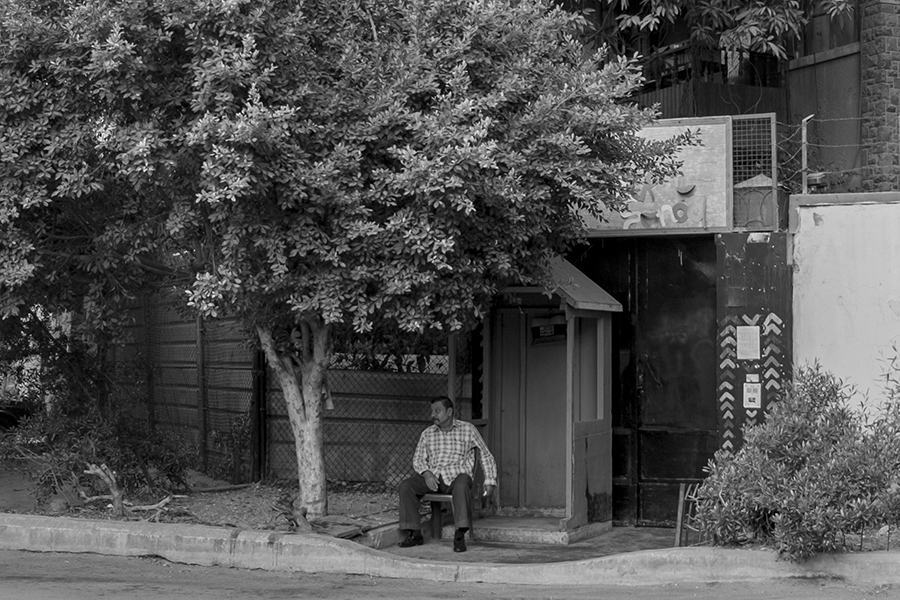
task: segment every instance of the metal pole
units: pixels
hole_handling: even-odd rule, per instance
[[[802,183],[802,194],[808,194],[808,177],[807,130],[808,122],[815,116],[812,114],[802,120],[801,127],[801,161]]]
[[[199,457],[202,470],[206,471],[208,467],[208,455],[207,391],[206,364],[204,321],[201,315],[196,316],[196,333],[197,355],[196,363],[197,373],[197,405],[198,421]]]
[[[267,471],[266,461],[267,457],[266,451],[267,445],[267,421],[266,366],[264,353],[258,349],[254,354],[253,372],[253,397],[251,403],[251,481],[256,482],[262,480]]]
[[[141,302],[144,330],[144,342],[143,347],[145,354],[145,365],[147,369],[147,398],[148,424],[150,431],[155,431],[157,423],[156,421],[155,400],[155,378],[154,371],[158,364],[156,357],[159,355],[154,353],[155,348],[152,343],[151,337],[153,333],[153,325],[151,312],[152,308],[150,303],[145,296]]]

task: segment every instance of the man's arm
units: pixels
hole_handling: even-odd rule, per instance
[[[472,426],[473,434],[473,442],[480,452],[481,463],[485,478],[484,484],[486,492],[490,493],[497,484],[497,468],[495,460],[479,432],[474,426]]]
[[[436,491],[438,488],[438,478],[431,470],[429,459],[429,451],[426,436],[427,428],[420,436],[413,458],[413,466],[414,470],[425,478],[426,484],[431,491]]]
[[[413,468],[416,473],[423,474],[431,469],[430,468],[427,443],[425,439],[425,430],[420,435],[415,451],[413,459]]]

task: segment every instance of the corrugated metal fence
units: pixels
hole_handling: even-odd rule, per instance
[[[133,311],[134,323],[127,333],[127,344],[116,353],[116,361],[122,368],[117,373],[142,373],[145,381],[144,401],[148,418],[154,426],[178,435],[196,449],[196,468],[233,481],[248,481],[253,475],[253,464],[259,460],[254,454],[252,425],[256,392],[255,353],[234,320],[204,321],[178,310],[175,301],[144,302]],[[130,381],[132,393],[141,393]]]
[[[133,324],[127,332],[126,342],[114,355],[119,393],[126,393],[145,404],[147,417],[154,426],[176,434],[196,449],[196,469],[236,483],[262,479],[296,479],[296,456],[283,395],[247,336],[235,320],[203,320],[179,310],[175,299],[155,299],[133,309]],[[364,371],[345,368],[338,355],[329,376],[334,406],[325,416],[325,455],[327,476],[330,480],[382,482],[393,486],[410,473],[412,455],[419,434],[428,422],[430,397],[450,393],[449,369],[454,369],[453,392],[463,418],[471,418],[471,363],[468,343],[462,343],[418,363],[413,372]]]

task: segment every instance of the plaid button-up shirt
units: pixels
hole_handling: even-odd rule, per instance
[[[485,477],[484,485],[497,485],[497,469],[495,460],[475,426],[470,423],[454,419],[452,427],[449,432],[444,432],[436,425],[432,425],[425,429],[420,436],[413,459],[414,470],[420,475],[429,470],[436,476],[442,479],[448,485],[460,474],[465,473],[474,476],[474,448],[478,448],[480,452],[481,462]]]

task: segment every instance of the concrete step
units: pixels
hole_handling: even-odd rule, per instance
[[[475,520],[473,526],[475,539],[480,541],[550,545],[565,545],[608,532],[612,527],[612,522],[590,524],[574,530],[560,531],[560,519],[551,517],[527,517],[487,516]],[[454,534],[454,527],[451,522],[442,528],[442,537],[451,539]]]

